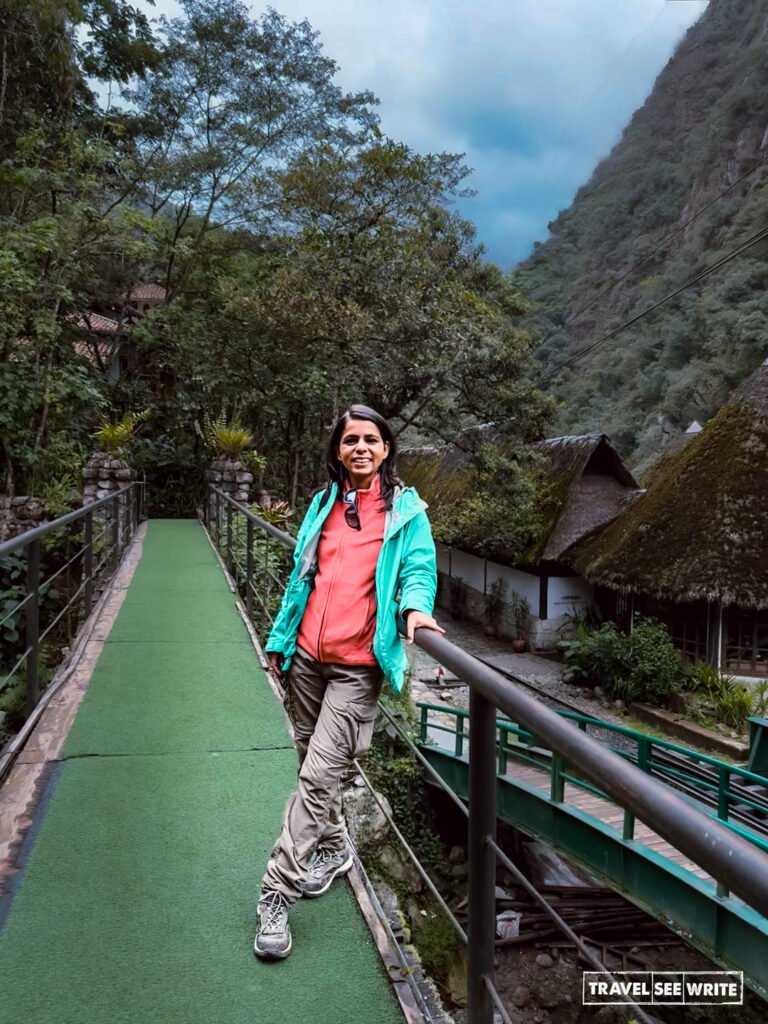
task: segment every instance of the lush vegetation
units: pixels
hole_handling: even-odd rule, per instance
[[[742,731],[749,715],[764,715],[768,709],[768,682],[763,681],[754,687],[748,686],[705,662],[686,663],[674,645],[665,626],[652,618],[638,618],[631,633],[623,634],[612,621],[594,627],[579,621],[573,639],[560,644],[565,663],[574,681],[601,687],[608,696],[626,702],[641,701],[664,706],[674,694],[685,693],[686,715],[707,725]]]
[[[9,86],[0,99],[0,464],[6,492],[29,492],[62,478],[82,462],[98,423],[118,424],[129,410],[148,409],[131,461],[148,478],[151,512],[174,515],[194,510],[210,450],[195,423],[235,424],[240,431],[218,450],[254,449],[268,456],[261,483],[296,505],[324,475],[323,447],[330,422],[351,401],[366,401],[391,418],[401,436],[453,439],[475,423],[491,421],[520,444],[539,431],[549,407],[524,379],[533,359],[531,338],[517,326],[524,303],[500,270],[484,261],[471,225],[452,211],[451,200],[466,193],[467,170],[458,154],[418,154],[382,133],[371,93],[345,94],[334,81],[336,69],[307,22],[292,23],[273,10],[253,19],[239,0],[183,0],[181,18],[150,20],[122,0],[56,4],[47,0],[32,7],[12,2],[0,33]],[[125,344],[119,380],[107,374],[108,353],[88,311],[112,317]],[[130,298],[138,284],[161,285],[166,298],[138,311]]]
[[[681,689],[685,675],[684,663],[663,624],[649,618],[639,618],[630,635],[620,632],[612,621],[597,627],[590,627],[583,623],[577,625],[575,639],[560,643],[565,662],[575,679],[601,686],[608,695],[628,702],[636,700],[662,705],[670,695]]]
[[[550,223],[551,235],[517,271],[513,278],[534,303],[525,324],[541,334],[540,361],[544,373],[660,300],[753,236],[765,222],[768,200],[764,131],[768,88],[768,68],[764,55],[764,5],[758,0],[712,0],[699,22],[693,26],[609,156],[600,163],[571,206]],[[705,421],[722,405],[731,390],[765,359],[768,328],[768,244],[764,240],[554,376],[546,385],[560,404],[559,433],[605,430],[632,464],[641,462],[695,420]]]

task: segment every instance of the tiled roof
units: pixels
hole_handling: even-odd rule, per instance
[[[130,294],[129,300],[133,302],[150,300],[154,299],[159,300],[165,299],[166,295],[166,289],[162,286],[151,283],[138,285]]]
[[[116,320],[91,312],[80,316],[77,321],[76,326],[83,329],[101,332],[113,333],[119,330],[120,324]]]

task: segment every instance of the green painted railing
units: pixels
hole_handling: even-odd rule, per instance
[[[767,813],[767,805],[732,789],[733,777],[768,789],[768,778],[675,743],[592,717],[565,711],[557,711],[560,716],[574,721],[584,733],[589,726],[627,737],[636,743],[636,756],[615,747],[609,748],[626,760],[633,762],[644,772],[664,781],[665,777],[712,795],[716,802],[716,810],[709,815],[723,822],[733,831],[768,853],[768,841],[733,820],[731,814],[733,807],[749,807],[762,813]],[[612,802],[611,797],[594,785],[568,772],[562,756],[548,749],[540,739],[511,721],[496,719],[497,770],[499,775],[506,775],[509,759],[548,771],[550,776],[550,800],[555,803],[563,803],[566,782]],[[469,733],[465,727],[469,719],[469,713],[459,709],[418,701],[420,720],[419,740],[423,743],[428,741],[428,730],[449,733],[453,738],[453,754],[463,758]],[[654,759],[654,749],[666,750],[712,768],[717,772],[717,784],[687,771],[684,766],[672,767]],[[622,837],[628,841],[634,838],[635,816],[625,808],[623,822]],[[453,727],[444,725],[430,718],[430,712],[454,717]],[[727,894],[721,887],[720,895]]]

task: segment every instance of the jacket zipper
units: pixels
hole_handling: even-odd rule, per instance
[[[333,586],[338,573],[342,558],[342,551],[347,538],[347,532],[341,533],[341,538],[336,558],[333,573],[328,588],[326,599],[321,618],[320,627],[318,633],[318,660],[322,662],[322,651],[326,618],[328,607],[331,600]]]

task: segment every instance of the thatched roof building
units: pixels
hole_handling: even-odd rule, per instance
[[[735,393],[727,405],[681,449],[661,459],[645,493],[607,527],[571,547],[564,558],[592,583],[681,602],[703,600],[750,608],[768,608],[768,360]]]
[[[546,475],[552,491],[551,516],[548,529],[542,537],[535,560],[556,561],[579,539],[608,524],[623,512],[639,493],[638,484],[604,433],[546,439],[534,446],[550,463]]]
[[[548,488],[545,526],[526,554],[524,565],[533,566],[543,562],[557,562],[564,551],[581,538],[615,519],[640,492],[639,485],[604,433],[546,439],[533,446],[545,461],[543,476]],[[433,447],[403,449],[399,457],[399,465],[404,479],[415,487],[433,509],[470,497],[472,490],[467,454],[455,446],[440,449]]]

